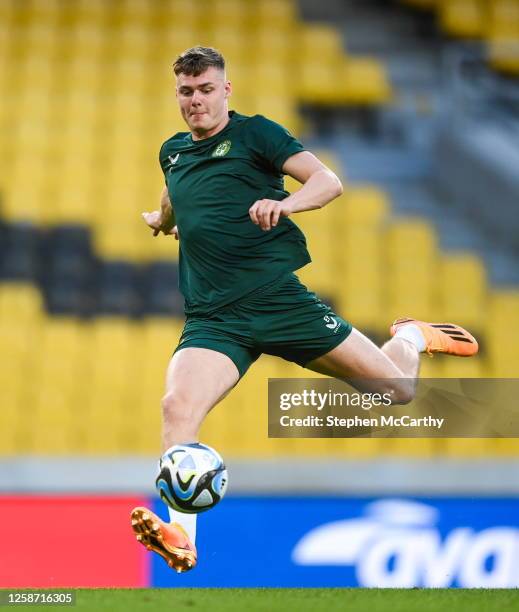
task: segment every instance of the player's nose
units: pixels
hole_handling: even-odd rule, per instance
[[[201,101],[200,97],[200,93],[196,90],[195,90],[191,98],[191,104],[194,105],[200,105]]]

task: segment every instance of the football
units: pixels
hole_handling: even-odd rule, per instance
[[[226,492],[228,481],[228,474],[221,456],[212,448],[204,444],[195,443],[189,444],[176,445],[166,451],[159,461],[159,471],[156,481],[156,486],[161,498],[167,505],[180,512],[192,514],[204,512],[215,506],[222,498]]]

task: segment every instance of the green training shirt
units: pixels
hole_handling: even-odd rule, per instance
[[[229,122],[224,129],[212,137],[198,141],[192,139],[191,133],[178,133],[164,143],[160,151],[160,161],[173,207],[180,240],[179,263],[179,286],[185,300],[185,312],[189,315],[203,315],[236,301],[287,272],[293,271],[311,262],[304,235],[290,219],[282,217],[276,227],[266,232],[252,222],[248,210],[254,202],[261,199],[284,200],[289,194],[284,190],[282,166],[289,157],[304,150],[300,142],[280,125],[260,115],[249,117],[231,111]]]

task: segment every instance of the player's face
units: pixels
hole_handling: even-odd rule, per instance
[[[177,78],[176,93],[182,115],[192,133],[200,138],[208,137],[220,130],[228,120],[228,108],[227,99],[231,92],[231,83],[225,79],[225,72],[211,66],[203,73],[197,76],[179,74]]]

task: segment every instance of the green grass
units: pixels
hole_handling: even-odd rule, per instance
[[[336,588],[288,589],[267,588],[263,589],[197,589],[176,588],[168,589],[76,589],[76,606],[59,606],[60,610],[110,610],[114,612],[130,612],[153,609],[166,612],[325,612],[339,611],[370,612],[386,611],[391,612],[459,612],[519,611],[519,590],[509,589],[343,589]],[[15,605],[7,608],[49,610],[53,607]]]

